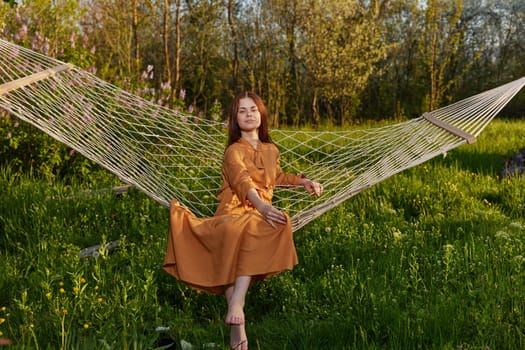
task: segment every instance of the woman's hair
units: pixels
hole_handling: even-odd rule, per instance
[[[239,108],[240,100],[244,98],[249,98],[253,100],[257,107],[261,117],[261,123],[258,131],[259,141],[267,143],[272,143],[269,133],[268,126],[268,113],[263,101],[258,95],[252,92],[247,92],[247,91],[238,94],[231,103],[228,127],[228,140],[227,147],[238,141],[241,137],[241,131],[237,121],[237,116]]]

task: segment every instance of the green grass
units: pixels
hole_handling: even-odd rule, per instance
[[[525,146],[525,122],[495,120],[475,144],[463,147],[393,177],[356,196],[307,225],[295,234],[300,264],[294,271],[281,274],[253,287],[249,292],[246,309],[247,330],[252,349],[525,349],[525,184],[522,179],[498,179],[503,160]],[[192,291],[165,274],[162,269],[168,222],[167,210],[135,190],[118,197],[110,191],[94,191],[117,183],[111,176],[97,185],[49,183],[4,169],[0,173],[0,260],[0,333],[14,341],[11,349],[153,349],[162,335],[151,330],[158,326],[170,327],[168,335],[177,340],[184,339],[199,348],[212,342],[227,349],[229,330],[222,322],[226,307],[224,298]],[[79,258],[78,251],[88,246],[119,239],[121,243],[119,249],[96,258]]]

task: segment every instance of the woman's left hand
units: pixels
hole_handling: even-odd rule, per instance
[[[320,183],[306,179],[305,180],[303,183],[303,185],[306,190],[309,194],[319,196],[321,195],[323,191],[323,187]]]

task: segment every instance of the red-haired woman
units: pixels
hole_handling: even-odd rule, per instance
[[[292,268],[298,263],[289,216],[272,205],[273,188],[277,185],[302,185],[311,194],[319,196],[323,189],[322,185],[299,175],[283,173],[279,164],[279,152],[269,135],[267,110],[260,96],[250,92],[245,92],[236,96],[230,109],[228,145],[225,151],[222,169],[222,188],[218,196],[219,204],[214,217],[198,218],[175,200],[170,204],[170,229],[164,269],[179,280],[198,290],[225,295],[228,305],[228,310],[225,321],[231,326],[230,347],[236,350],[247,350],[248,344],[245,328],[244,306],[246,293],[250,285],[267,277]]]

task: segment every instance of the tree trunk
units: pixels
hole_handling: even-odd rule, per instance
[[[163,50],[165,63],[166,75],[166,81],[167,85],[171,87],[172,79],[171,67],[169,47],[169,28],[170,30],[169,21],[170,17],[169,14],[170,0],[164,0],[163,17],[163,27],[162,31],[163,43]]]
[[[182,49],[181,44],[181,4],[180,0],[176,0],[176,21],[175,36],[176,36],[175,40],[176,44],[175,65],[175,76],[172,91],[176,91],[180,88],[179,84],[180,80],[180,69],[181,53]]]
[[[169,102],[171,106],[175,98],[175,94],[179,91],[180,87],[180,69],[181,53],[182,49],[181,44],[181,4],[180,0],[175,0],[176,10],[175,38],[175,57],[174,78],[170,85],[171,89],[169,97]]]
[[[315,86],[313,89],[312,107],[314,123],[315,125],[319,126],[320,122],[320,119],[318,107],[318,90]]]
[[[132,32],[134,43],[134,49],[135,73],[140,71],[140,45],[138,37],[138,7],[137,0],[133,0],[133,12],[132,17],[133,15],[132,22],[133,20],[132,28],[133,34]]]
[[[228,21],[230,29],[232,42],[233,46],[233,51],[232,74],[232,82],[234,91],[234,95],[237,89],[239,89],[238,85],[239,57],[238,36],[234,18],[234,0],[228,0],[227,3]]]

